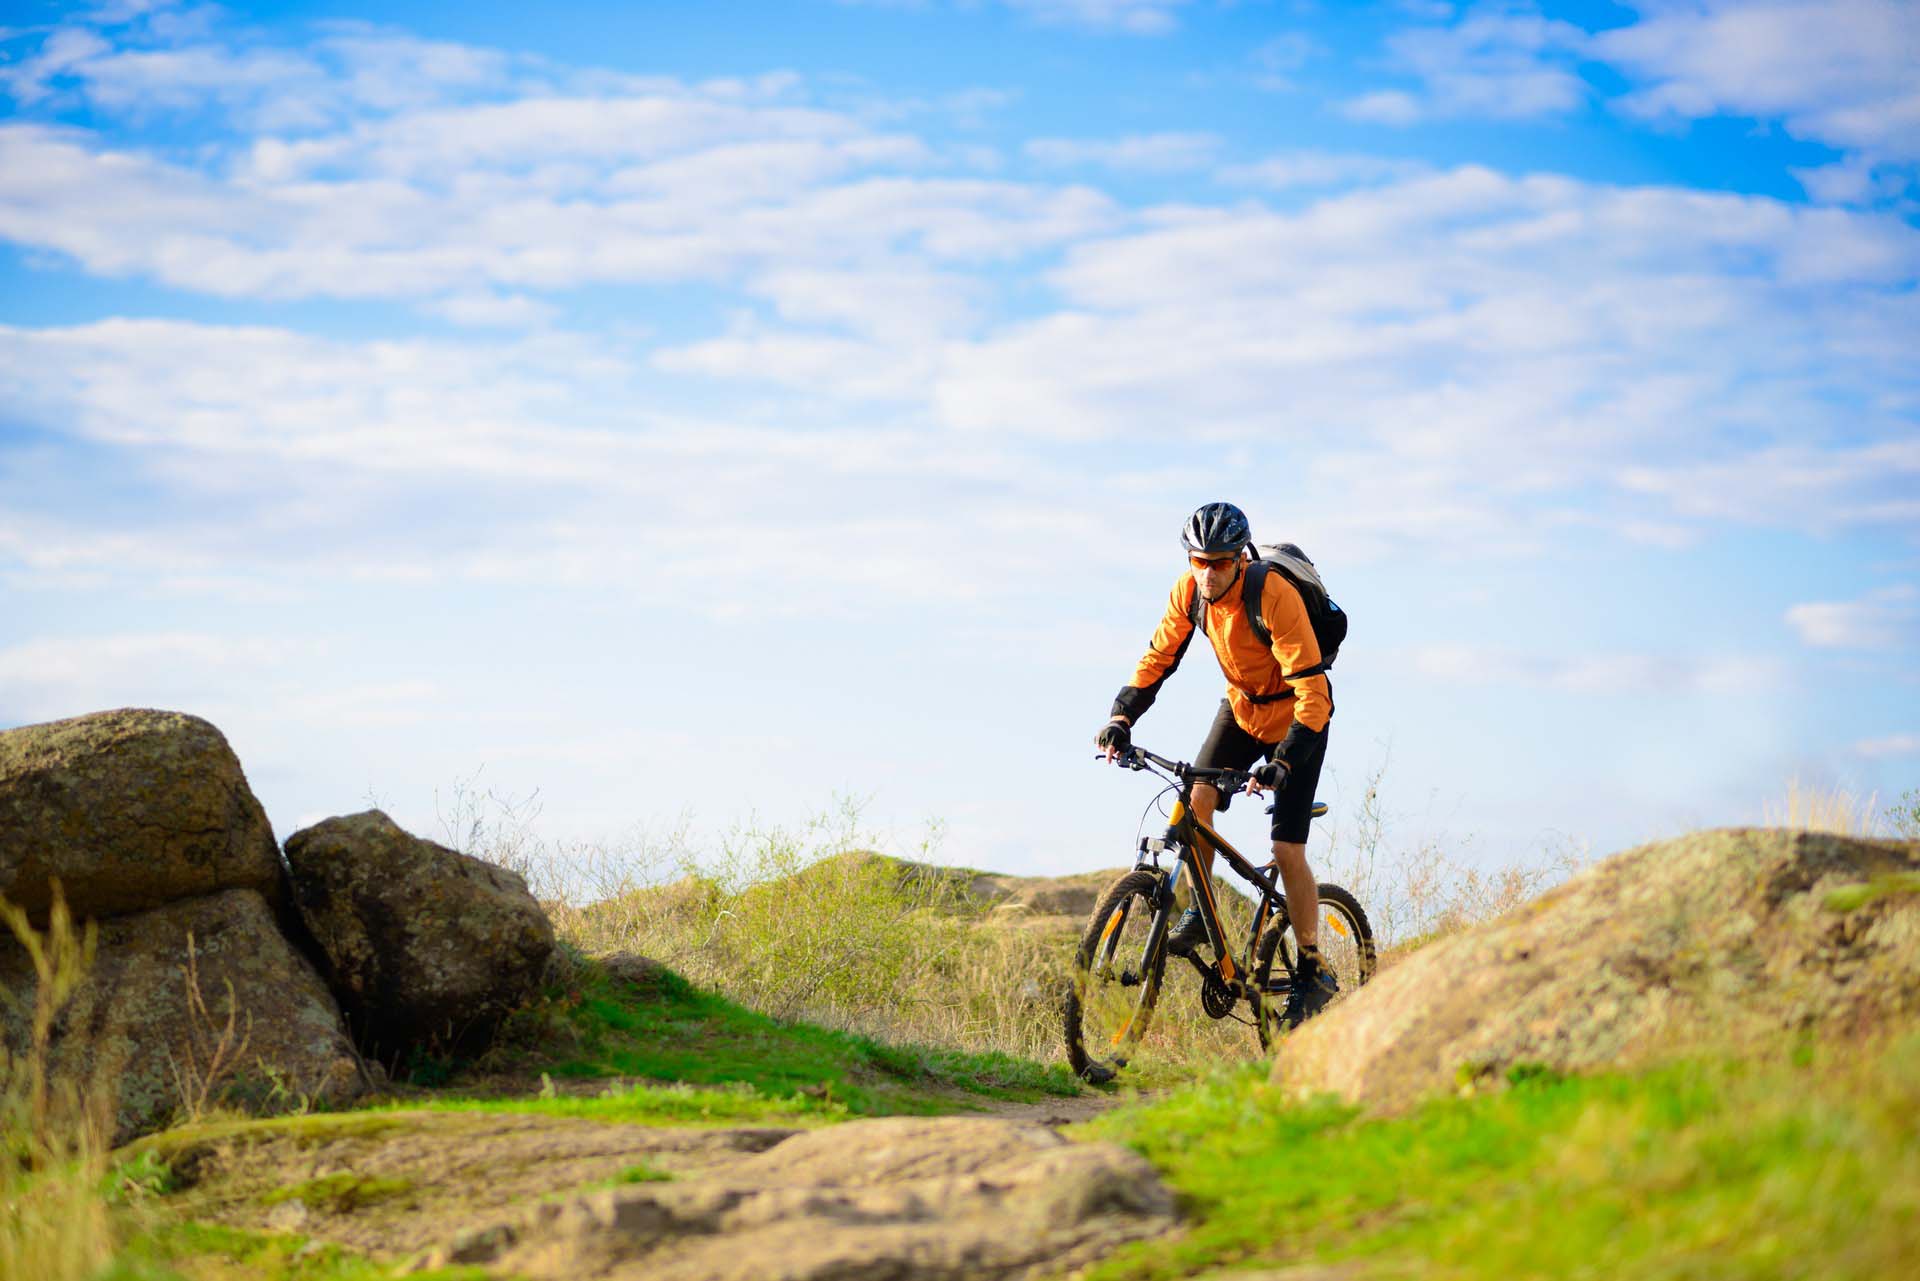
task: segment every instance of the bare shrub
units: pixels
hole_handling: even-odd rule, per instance
[[[1920,788],[1912,788],[1903,793],[1898,802],[1889,807],[1886,814],[1886,822],[1895,836],[1903,840],[1920,841]]]
[[[186,958],[182,970],[187,1000],[185,1036],[178,1055],[169,1047],[166,1052],[180,1107],[180,1115],[189,1122],[198,1122],[207,1112],[210,1104],[233,1081],[251,1041],[252,1013],[246,1012],[244,1030],[240,1025],[240,1013],[231,980],[224,980],[226,996],[224,1020],[209,1010],[201,986],[194,935],[190,929],[186,936]]]
[[[1369,773],[1362,796],[1347,826],[1332,818],[1319,820],[1327,838],[1325,848],[1310,853],[1317,875],[1345,886],[1355,894],[1367,911],[1384,957],[1505,914],[1560,882],[1591,860],[1590,848],[1565,833],[1549,833],[1535,861],[1486,870],[1450,853],[1443,838],[1428,837],[1407,845],[1392,839],[1393,816],[1386,809],[1383,786],[1390,758],[1385,758]]]

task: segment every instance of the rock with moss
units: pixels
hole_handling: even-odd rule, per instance
[[[1070,1142],[1045,1127],[1003,1120],[886,1118],[857,1121],[797,1135],[702,1178],[635,1183],[547,1202],[513,1220],[473,1227],[420,1260],[425,1265],[483,1264],[504,1273],[531,1278],[643,1277],[665,1281],[753,1278],[805,1281],[858,1277],[884,1281],[982,1281],[1068,1274],[1128,1241],[1166,1232],[1177,1223],[1173,1196],[1142,1157],[1109,1144]]]
[[[1701,832],[1618,854],[1501,919],[1427,945],[1284,1040],[1273,1078],[1299,1094],[1332,1092],[1365,1104],[1395,1108],[1437,1091],[1481,1089],[1527,1073],[1607,1069],[1666,1056],[1734,1050],[1797,1030],[1851,1032],[1903,1025],[1920,1015],[1920,894],[1901,892],[1920,869],[1920,844],[1787,830],[1736,829]]]
[[[267,901],[256,891],[241,888],[99,922],[96,954],[91,969],[55,1025],[50,1054],[51,1077],[105,1106],[118,1142],[220,1104],[271,1111],[348,1103],[372,1083],[346,1034],[338,1007],[311,964],[282,937]],[[38,982],[27,951],[10,938],[0,943],[0,990],[12,999],[0,1004],[0,1039],[14,1056],[26,1053]]]
[[[150,909],[178,900],[244,887],[278,900],[282,892],[282,867],[271,827],[224,735],[206,720],[176,712],[122,709],[0,732],[0,894],[43,920],[57,878],[76,917],[102,917]]]
[[[326,976],[364,1050],[384,1061],[416,1049],[468,1052],[481,1048],[504,1016],[534,995],[554,943],[552,926],[519,874],[409,834],[378,810],[329,819],[291,835],[286,843],[295,908],[317,946]]]

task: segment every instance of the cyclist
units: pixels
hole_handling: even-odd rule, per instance
[[[1252,540],[1246,516],[1231,503],[1215,502],[1196,509],[1182,531],[1190,566],[1174,585],[1159,625],[1130,682],[1120,690],[1096,743],[1112,761],[1130,747],[1130,727],[1150,708],[1166,678],[1177,668],[1193,636],[1195,593],[1204,604],[1199,616],[1227,681],[1227,694],[1194,763],[1200,767],[1244,770],[1265,757],[1246,791],[1257,796],[1263,787],[1276,791],[1271,835],[1300,959],[1283,1022],[1291,1028],[1320,1011],[1338,992],[1337,978],[1321,960],[1317,945],[1318,893],[1305,853],[1311,809],[1323,760],[1333,704],[1317,641],[1298,590],[1278,571],[1266,574],[1259,608],[1273,644],[1263,645],[1248,621],[1239,578],[1252,557]],[[1169,951],[1189,956],[1207,936],[1201,914],[1195,905],[1187,909],[1169,935]],[[1191,789],[1196,817],[1208,825],[1232,800],[1202,782]],[[1203,875],[1209,874],[1215,851],[1205,845],[1195,851]]]

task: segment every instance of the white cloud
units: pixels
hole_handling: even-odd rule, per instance
[[[224,119],[259,128],[303,131],[324,128],[360,111],[382,112],[429,106],[453,95],[505,88],[517,82],[513,60],[495,51],[420,39],[359,23],[332,23],[323,38],[299,50],[219,37],[210,8],[192,14],[160,13],[116,33],[111,43],[94,27],[70,24],[53,29],[35,52],[0,73],[0,85],[23,105],[63,98],[82,100],[96,111],[140,118],[218,110]],[[110,28],[138,15],[106,15],[101,26]]]
[[[1329,152],[1307,149],[1280,153],[1252,163],[1228,167],[1219,172],[1221,181],[1276,190],[1303,188],[1348,187],[1379,182],[1391,178],[1407,178],[1427,169],[1423,163],[1365,154]]]
[[[0,710],[26,721],[56,719],[89,711],[125,706],[189,707],[220,695],[236,680],[260,677],[304,654],[311,656],[311,647],[266,638],[181,632],[45,637],[0,648]]]
[[[1257,70],[1255,85],[1270,91],[1287,91],[1296,88],[1292,76],[1314,58],[1324,53],[1323,46],[1305,31],[1290,31],[1271,38],[1253,50],[1249,58]]]
[[[1221,140],[1211,134],[1166,132],[1108,140],[1034,139],[1025,145],[1026,154],[1043,164],[1061,166],[1103,166],[1126,172],[1169,173],[1204,168],[1221,148]]]
[[[769,583],[746,603],[768,614],[847,612],[849,591],[875,612],[898,600],[957,602],[1018,584],[1031,532],[1004,521],[1037,494],[1070,504],[1100,481],[993,445],[890,424],[851,425],[837,395],[812,408],[792,395],[732,422],[649,409],[637,389],[649,375],[582,340],[540,336],[509,342],[336,342],[265,329],[125,321],[55,330],[0,329],[0,392],[22,418],[61,438],[104,447],[144,487],[174,496],[166,511],[34,517],[18,507],[32,495],[30,458],[15,458],[13,511],[0,501],[0,576],[21,589],[252,598],[261,583],[312,591],[327,583],[603,585],[628,595],[684,598],[699,613],[738,611],[744,598],[724,585],[749,575]],[[968,528],[969,556],[930,575],[925,550],[959,527]],[[725,545],[715,547],[709,518],[717,503],[729,514]],[[1104,537],[1087,559],[1100,562],[1132,544]],[[56,454],[39,465],[60,473]]]
[[[413,297],[475,292],[489,286],[519,292],[594,283],[728,278],[756,263],[847,263],[912,251],[938,260],[985,261],[1036,252],[1109,225],[1116,216],[1112,201],[1086,188],[1049,188],[972,179],[870,176],[835,183],[800,180],[919,155],[914,147],[866,137],[740,153],[736,141],[700,156],[634,166],[566,168],[562,154],[531,170],[475,171],[452,178],[301,178],[314,156],[279,146],[256,154],[251,176],[223,180],[134,154],[108,152],[78,131],[0,125],[0,237],[70,256],[88,270],[107,275],[146,274],[171,285],[227,296]],[[542,149],[543,126],[474,141],[476,149],[520,161]],[[452,141],[427,150],[431,167],[452,163]],[[734,182],[743,166],[761,170],[760,185]],[[523,104],[536,119],[554,104]],[[776,153],[788,167],[766,169]]]
[[[1175,13],[1190,0],[1005,0],[1009,7],[1032,16],[1037,21],[1051,25],[1080,26],[1098,30],[1144,35],[1160,35],[1171,31],[1177,26]]]
[[[1852,153],[1838,163],[1794,170],[1816,201],[1867,204],[1897,196],[1913,183],[1920,142],[1920,8],[1901,0],[1651,0],[1632,23],[1592,33],[1524,10],[1477,6],[1447,25],[1414,25],[1387,39],[1387,66],[1418,79],[1419,88],[1382,87],[1356,96],[1340,106],[1351,119],[1400,126],[1446,117],[1517,119],[1564,114],[1579,108],[1596,93],[1576,70],[1581,61],[1609,64],[1630,82],[1611,102],[1626,115],[1656,121],[1739,115],[1781,121],[1789,133]]]
[[[1867,650],[1920,649],[1920,592],[1904,586],[1880,590],[1850,602],[1812,602],[1794,605],[1786,611],[1785,619],[1806,646]]]
[[[1403,540],[1466,528],[1507,548],[1537,548],[1567,526],[1570,495],[1599,527],[1655,546],[1685,546],[1703,526],[1738,520],[1812,528],[1916,522],[1911,427],[1920,392],[1910,353],[1920,326],[1920,234],[1901,220],[1729,195],[1409,167],[1380,157],[1294,151],[1220,174],[1273,189],[1336,188],[1292,208],[1176,206],[1133,214],[1094,188],[949,177],[947,154],[908,134],[874,132],[871,114],[821,109],[790,75],[702,84],[556,74],[504,100],[403,102],[304,138],[257,138],[211,160],[112,150],[91,132],[0,125],[0,236],[68,254],[87,269],[231,296],[400,298],[461,324],[538,330],[569,315],[550,292],[587,285],[694,281],[716,286],[669,336],[599,346],[549,332],[538,342],[335,344],[270,330],[117,323],[4,335],[0,372],[10,399],[41,420],[117,446],[383,475],[618,488],[607,476],[654,475],[657,424],[831,423],[854,431],[835,448],[858,454],[873,423],[919,433],[958,428],[960,453],[1022,440],[1095,439],[1151,451],[1175,433],[1252,463],[1275,444],[1313,446],[1309,465],[1325,494],[1380,493],[1378,505],[1324,500],[1334,536],[1375,555]],[[1461,46],[1567,51],[1560,25],[1476,12],[1452,29]],[[506,71],[486,59],[382,36],[380,47],[458,91]],[[1182,160],[1212,145],[1203,134],[1055,145],[1057,159]],[[592,562],[585,540],[553,555],[565,573]],[[1065,252],[1055,271],[1037,278],[1033,256]]]
[[[1419,92],[1388,88],[1362,94],[1341,105],[1343,113],[1355,120],[1401,126],[1429,118],[1469,117],[1520,119],[1568,113],[1582,105],[1591,93],[1587,85],[1573,69],[1573,61],[1588,40],[1585,32],[1569,23],[1543,18],[1535,14],[1484,8],[1472,10],[1451,26],[1409,28],[1392,34],[1387,41],[1387,65],[1420,80]]]
[[[1633,653],[1576,656],[1554,655],[1454,646],[1430,646],[1410,651],[1408,657],[1415,672],[1451,683],[1471,685],[1515,684],[1582,694],[1619,695],[1631,691],[1642,693],[1743,695],[1753,689],[1780,682],[1786,669],[1778,660],[1762,656],[1730,654],[1708,655]]]
[[[427,680],[410,680],[356,685],[288,695],[282,705],[285,715],[297,722],[338,728],[397,727],[421,724],[431,716],[448,693]]]
[[[560,314],[557,307],[521,295],[504,295],[478,291],[453,295],[424,305],[426,310],[460,325],[483,328],[534,328],[549,324]]]
[[[1920,8],[1903,0],[1706,0],[1692,4],[1651,6],[1640,22],[1595,36],[1593,54],[1651,82],[1633,90],[1621,103],[1625,109],[1647,117],[1698,118],[1713,115],[1746,115],[1783,120],[1790,133],[1838,147],[1911,163],[1920,159]]]
[[[1870,758],[1908,758],[1920,756],[1920,734],[1902,733],[1857,741],[1852,748],[1856,754]]]
[[[1862,155],[1856,154],[1830,164],[1811,167],[1792,167],[1788,170],[1816,202],[1834,204],[1874,204],[1881,200],[1899,195],[1910,183],[1910,177],[1896,168],[1877,164]]]

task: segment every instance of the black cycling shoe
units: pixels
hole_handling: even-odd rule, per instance
[[[1167,947],[1171,955],[1184,957],[1191,956],[1201,944],[1208,940],[1204,919],[1198,908],[1189,907],[1168,934]]]
[[[1293,978],[1287,1004],[1282,1018],[1284,1026],[1289,1029],[1296,1028],[1307,1019],[1321,1012],[1340,992],[1337,977],[1321,963],[1309,958],[1303,958]]]

